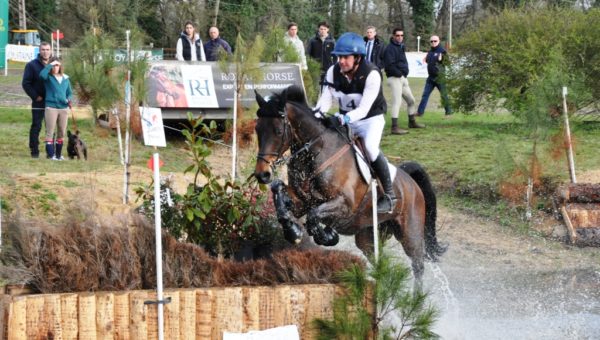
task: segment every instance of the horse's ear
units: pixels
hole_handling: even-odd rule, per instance
[[[256,100],[259,105],[259,107],[262,107],[268,103],[264,100],[264,99],[258,92],[256,89],[254,90],[255,94]]]

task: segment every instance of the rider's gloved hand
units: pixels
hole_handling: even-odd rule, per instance
[[[312,110],[313,115],[314,113],[315,118],[321,119],[325,118],[325,117],[321,111],[320,108],[316,108]]]

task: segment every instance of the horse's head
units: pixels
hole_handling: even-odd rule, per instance
[[[256,99],[259,105],[255,130],[257,134],[259,147],[254,175],[261,184],[270,183],[272,180],[272,175],[276,162],[281,159],[284,152],[290,147],[291,137],[291,128],[287,119],[285,110],[286,98],[286,89],[280,94],[276,94],[266,99],[262,97],[256,90]]]

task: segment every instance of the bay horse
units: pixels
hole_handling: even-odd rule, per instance
[[[270,184],[278,219],[282,226],[286,240],[298,244],[304,235],[299,218],[306,215],[305,229],[317,244],[328,246],[335,245],[339,237],[337,233],[355,236],[355,243],[367,256],[373,253],[372,201],[370,185],[360,174],[352,147],[347,147],[353,141],[341,131],[326,127],[320,119],[316,118],[306,103],[303,90],[295,85],[265,99],[256,91],[256,99],[259,105],[255,130],[257,134],[259,147],[254,174],[259,183]],[[383,236],[388,237],[391,233],[401,243],[405,252],[410,257],[416,286],[420,287],[424,266],[425,255],[433,261],[447,249],[439,244],[436,237],[436,197],[428,175],[417,162],[403,162],[397,169],[393,182],[397,202],[392,213],[378,214],[379,226]],[[287,163],[288,185],[273,175],[276,166]],[[284,156],[289,149],[290,155]]]

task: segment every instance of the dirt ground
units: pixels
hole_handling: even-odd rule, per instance
[[[575,267],[588,263],[591,257],[596,257],[596,261],[600,263],[600,250],[596,248],[581,248],[569,246],[553,238],[564,236],[565,230],[563,223],[549,216],[537,216],[535,227],[544,236],[533,236],[504,227],[493,221],[480,218],[441,206],[438,215],[438,233],[441,241],[449,243],[453,252],[459,252],[464,265],[468,266],[469,259],[475,257],[492,259],[499,265],[519,266],[525,268],[529,267],[560,266]],[[100,173],[55,173],[42,176],[36,173],[20,174],[13,177],[19,204],[23,212],[39,209],[40,200],[32,192],[36,182],[49,192],[55,192],[63,205],[67,207],[70,203],[87,204],[102,215],[117,215],[126,213],[139,205],[132,188],[142,183],[149,183],[150,176],[148,169],[132,167],[131,172],[131,182],[136,184],[131,186],[128,194],[129,204],[123,204],[123,168],[118,168]],[[231,156],[229,151],[218,145],[209,160],[216,172],[226,172],[231,168]],[[187,185],[192,180],[191,175],[172,174],[177,192],[184,192]],[[577,176],[580,181],[600,182],[600,170]],[[250,162],[252,150],[241,152],[238,164],[242,165]]]

